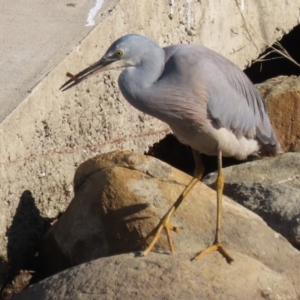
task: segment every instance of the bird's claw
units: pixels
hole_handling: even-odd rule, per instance
[[[232,263],[234,260],[227,252],[220,242],[217,242],[210,246],[205,249],[195,256],[193,260],[199,260],[203,258],[206,255],[211,252],[216,251],[217,251],[226,259],[227,263]]]
[[[147,256],[153,249],[155,245],[158,241],[161,235],[162,230],[165,230],[167,237],[171,253],[174,253],[174,249],[173,240],[171,236],[170,231],[173,231],[177,233],[181,230],[181,228],[173,226],[170,220],[175,210],[171,209],[160,221],[158,225],[144,238],[137,244],[137,247],[141,245],[145,244],[148,239],[153,236],[153,239],[150,244],[141,254],[141,256]]]

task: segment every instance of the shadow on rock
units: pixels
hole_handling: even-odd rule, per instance
[[[25,190],[22,194],[11,225],[7,230],[6,235],[8,239],[7,251],[8,255],[9,271],[8,277],[5,285],[1,292],[0,299],[8,299],[15,293],[19,292],[31,283],[38,281],[39,271],[39,248],[41,239],[50,226],[52,219],[42,217],[39,210],[36,205],[32,194],[29,190]]]
[[[79,197],[75,197],[59,220],[45,235],[41,243],[40,254],[40,260],[43,267],[43,276],[49,276],[71,267],[102,257],[124,253],[132,251],[141,237],[134,224],[141,222],[145,222],[148,217],[139,215],[148,207],[148,204],[138,204],[128,205],[122,208],[106,208],[105,211],[99,207],[102,205],[96,201],[96,204],[86,198]],[[126,234],[130,227],[130,235]],[[63,240],[64,245],[60,244]],[[106,225],[104,228],[102,224]]]

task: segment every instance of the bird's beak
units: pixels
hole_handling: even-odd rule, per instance
[[[100,60],[89,67],[83,70],[77,74],[73,76],[70,72],[66,73],[67,76],[71,78],[71,79],[64,83],[60,88],[61,91],[64,91],[76,85],[87,78],[91,75],[107,70],[109,65],[115,61],[116,61],[116,59],[111,57],[110,58],[106,57],[104,57],[100,59]]]

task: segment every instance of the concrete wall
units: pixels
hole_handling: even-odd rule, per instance
[[[86,159],[97,154],[117,149],[127,149],[139,152],[147,150],[149,146],[163,137],[168,130],[167,126],[156,120],[138,112],[123,99],[118,90],[117,83],[118,72],[106,73],[93,77],[67,92],[61,93],[58,88],[66,81],[66,72],[76,73],[100,58],[106,49],[115,39],[127,33],[138,33],[148,36],[162,46],[178,43],[193,43],[205,45],[221,53],[235,62],[242,68],[251,62],[266,46],[258,36],[272,43],[299,23],[300,0],[250,0],[246,1],[224,0],[206,0],[196,1],[174,0],[175,6],[171,7],[168,0],[147,1],[120,0],[119,4],[112,10],[103,14],[103,20],[61,64],[56,67],[0,125],[0,180],[1,184],[0,197],[1,206],[0,221],[0,256],[6,258],[6,247],[7,239],[5,235],[17,208],[21,194],[25,190],[31,191],[42,216],[51,217],[64,210],[73,195],[72,181],[75,168]],[[174,13],[170,19],[171,8]],[[255,29],[256,35],[249,25]]]

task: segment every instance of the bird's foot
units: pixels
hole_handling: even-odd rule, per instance
[[[200,252],[200,253],[195,256],[194,260],[199,260],[203,258],[206,255],[211,252],[216,251],[220,252],[229,264],[230,263],[234,261],[234,260],[227,252],[220,242],[215,242],[215,243],[204,250]]]
[[[147,240],[151,237],[153,237],[153,239],[149,246],[141,253],[141,256],[147,256],[153,249],[155,245],[158,241],[161,235],[163,229],[166,232],[169,246],[170,248],[171,253],[174,253],[174,247],[173,242],[170,231],[173,231],[178,233],[180,230],[180,228],[176,227],[171,224],[171,218],[175,211],[175,207],[172,207],[168,212],[160,221],[156,227],[144,238],[137,244],[137,247],[146,243]]]

